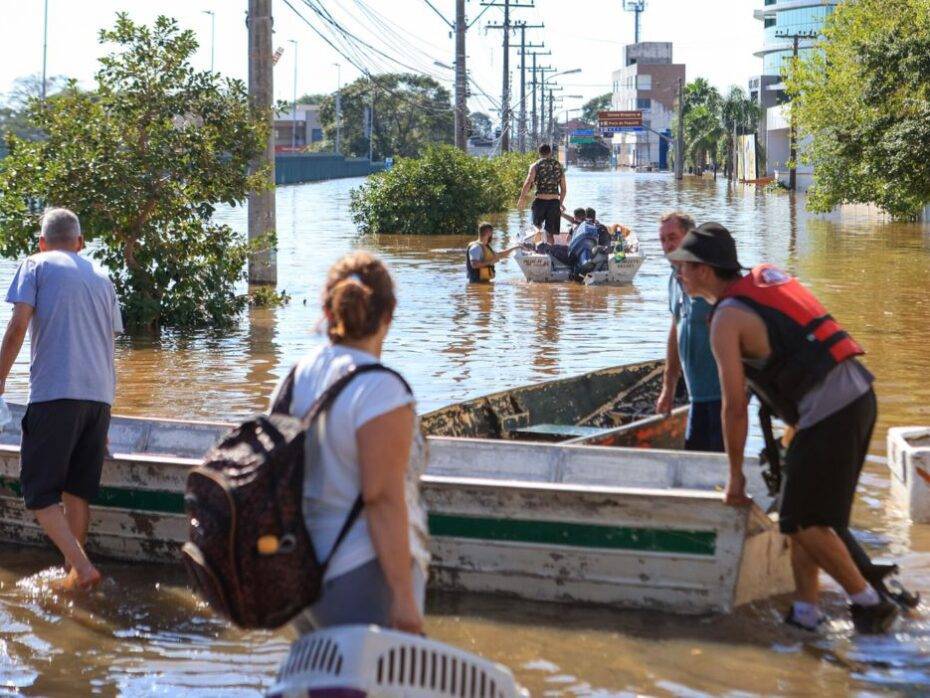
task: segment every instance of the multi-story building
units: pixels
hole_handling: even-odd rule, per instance
[[[290,108],[276,114],[274,122],[275,140],[275,147],[279,150],[288,150],[293,146],[299,149],[323,140],[323,131],[319,116],[319,104],[297,104],[296,117]]]
[[[642,42],[625,46],[623,52],[623,67],[612,73],[612,109],[621,111],[642,110],[645,131],[614,134],[612,142],[618,165],[631,167],[650,166],[665,169],[668,164],[668,140],[659,136],[659,133],[668,135],[674,118],[680,81],[684,83],[686,76],[685,65],[673,63],[672,44],[663,42]]]
[[[758,139],[765,149],[767,175],[787,179],[787,164],[789,160],[790,132],[790,110],[782,78],[783,71],[793,56],[793,34],[819,34],[827,18],[841,0],[764,0],[763,7],[754,11],[754,16],[763,23],[763,48],[754,54],[763,60],[763,72],[749,80],[749,95],[760,105],[762,113],[759,125]],[[816,38],[801,38],[799,42],[799,58],[803,58],[815,49]],[[810,182],[810,169],[802,166],[797,169],[799,189],[806,189]]]

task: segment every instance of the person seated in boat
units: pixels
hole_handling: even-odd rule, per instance
[[[14,307],[0,350],[0,396],[5,391],[5,383],[28,329],[32,340],[28,406],[22,422],[20,486],[26,509],[32,512],[49,538],[62,553],[70,571],[59,585],[71,589],[88,589],[101,581],[101,575],[83,550],[89,526],[89,502],[97,497],[106,450],[111,408],[115,392],[114,335],[123,331],[120,308],[112,281],[80,253],[84,245],[79,218],[69,209],[51,208],[42,216],[38,253],[23,261],[14,275],[5,299]]]
[[[596,217],[596,209],[589,207],[585,209],[584,216],[585,221],[595,226],[598,234],[598,245],[609,250],[612,243],[612,237],[607,226],[598,221]]]
[[[419,491],[419,480],[426,468],[426,446],[417,422],[414,397],[404,379],[386,370],[372,370],[353,379],[332,403],[324,426],[318,421],[308,430],[307,441],[317,445],[313,471],[308,470],[304,484],[304,518],[315,550],[329,555],[342,528],[361,502],[362,510],[333,554],[325,573],[321,598],[295,619],[295,628],[302,634],[314,629],[347,624],[374,624],[416,634],[423,632],[423,610],[429,554],[426,513]],[[323,292],[322,309],[329,341],[297,361],[289,414],[302,417],[329,386],[357,366],[378,363],[397,307],[393,282],[384,263],[365,251],[350,252],[330,268]],[[278,408],[279,383],[270,403]]]
[[[785,621],[812,631],[825,619],[819,607],[819,571],[824,569],[848,594],[853,625],[861,633],[888,633],[899,612],[897,606],[870,582],[846,541],[852,504],[878,412],[872,374],[857,360],[865,351],[835,320],[812,293],[788,274],[770,264],[759,265],[743,276],[731,232],[718,223],[706,223],[686,235],[677,249],[666,256],[675,266],[686,294],[701,297],[714,306],[710,328],[712,349],[718,367],[722,396],[722,423],[730,469],[724,496],[726,504],[737,506],[749,505],[742,463],[748,428],[747,386],[770,411],[795,430],[785,457],[784,479],[780,491],[779,528],[791,540],[791,560],[798,596]]]
[[[499,253],[495,252],[491,246],[494,230],[493,225],[487,222],[482,222],[479,226],[478,239],[469,244],[466,251],[466,267],[468,282],[473,283],[489,282],[495,278],[495,264],[517,250],[520,246],[511,247]]]
[[[571,237],[578,225],[580,225],[585,219],[585,213],[586,209],[579,207],[574,210],[572,215],[563,212],[560,216],[569,223],[568,236]]]

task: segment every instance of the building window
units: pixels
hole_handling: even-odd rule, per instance
[[[772,17],[766,17],[764,20],[764,27],[767,28],[771,27],[776,25],[776,18]]]
[[[652,78],[651,74],[641,74],[637,76],[637,82],[636,87],[640,90],[652,90]]]
[[[644,110],[651,109],[651,98],[637,98],[637,109]]]

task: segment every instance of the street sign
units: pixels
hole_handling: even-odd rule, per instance
[[[589,137],[596,135],[593,128],[586,128],[584,129],[577,129],[572,131],[571,134],[572,137],[578,136],[580,137],[584,136]]]
[[[642,128],[643,124],[643,115],[642,111],[598,111],[598,122],[603,131],[604,127],[611,128],[622,127],[633,128]]]
[[[645,131],[645,128],[641,126],[638,127],[634,126],[602,126],[600,130],[604,133],[610,134],[615,133],[640,132]]]
[[[598,140],[592,136],[572,136],[569,141],[573,144],[593,144]]]

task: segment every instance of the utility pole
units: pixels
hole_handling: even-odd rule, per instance
[[[211,58],[210,69],[211,73],[214,72],[215,46],[215,12],[211,10],[204,10],[203,13],[209,15],[211,18]]]
[[[678,82],[678,117],[675,166],[675,174],[676,180],[683,180],[684,152],[684,81],[680,78]]]
[[[504,7],[504,23],[494,25],[488,24],[487,29],[501,29],[503,34],[503,68],[501,114],[501,133],[500,148],[502,153],[510,151],[510,124],[511,120],[510,97],[510,68],[509,64],[510,44],[510,33],[513,28],[510,19],[510,9],[535,7],[532,3],[518,4],[518,0],[502,0],[502,2],[482,2],[483,7]]]
[[[250,105],[254,113],[260,114],[266,123],[268,136],[265,150],[251,164],[250,169],[253,173],[264,169],[267,177],[266,186],[257,191],[250,191],[248,197],[248,238],[250,242],[275,232],[275,161],[273,107],[273,92],[272,23],[271,0],[249,0],[247,17],[248,41],[248,84]],[[248,270],[249,284],[277,284],[276,251],[270,246],[250,253]]]
[[[520,42],[520,101],[519,120],[517,129],[518,133],[518,145],[520,152],[526,152],[527,115],[526,104],[527,95],[526,92],[526,62],[527,48],[541,48],[543,44],[527,44],[525,35],[526,29],[539,28],[544,28],[544,24],[533,25],[529,25],[525,22],[521,22],[518,26],[520,30],[521,41]]]
[[[642,13],[645,10],[646,0],[624,0],[623,5],[623,9],[634,13],[635,24],[634,39],[634,43],[640,43],[640,18]]]
[[[341,119],[341,64],[337,63],[332,64],[337,67],[337,89],[335,97],[336,126],[335,143],[334,141],[335,154],[340,154],[340,141]]]
[[[47,51],[48,17],[48,0],[45,0],[44,5],[43,41],[42,79],[40,88],[41,100],[44,105],[46,99]]]
[[[371,85],[369,105],[369,114],[368,125],[369,129],[368,138],[368,152],[369,166],[373,161],[373,146],[374,124],[374,78],[370,76]]]
[[[292,150],[296,150],[297,120],[297,82],[298,60],[298,41],[291,39],[288,41],[294,45],[294,65],[293,88],[292,126],[292,142],[291,144]]]
[[[789,182],[788,189],[792,191],[796,191],[797,179],[796,163],[797,159],[797,134],[795,112],[792,103],[790,106],[791,111],[789,115],[790,126],[789,131]],[[799,54],[799,44],[801,39],[815,39],[819,35],[815,32],[776,32],[776,38],[792,39],[792,61],[796,64]]]
[[[556,68],[549,66],[539,66],[537,69],[540,74],[539,83],[539,131],[537,137],[537,146],[545,141],[545,136],[546,130],[545,125],[546,117],[545,104],[546,82],[546,72],[555,72]]]
[[[467,28],[465,12],[465,0],[456,0],[456,12],[454,28],[455,34],[455,107],[454,118],[455,146],[463,151],[467,150],[467,123],[468,119],[466,94],[467,90],[466,65],[466,34]]]

